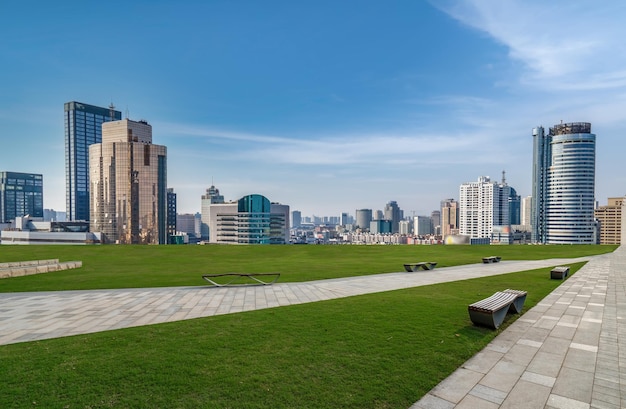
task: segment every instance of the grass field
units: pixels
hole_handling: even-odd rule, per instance
[[[340,246],[320,246],[312,245],[290,246],[190,246],[0,246],[0,262],[56,258],[62,261],[79,260],[83,262],[83,268],[73,270],[0,280],[0,292],[149,287],[206,285],[201,276],[208,273],[243,272],[281,272],[280,282],[294,282],[401,271],[405,262],[438,261],[438,268],[480,262],[483,256],[498,255],[505,260],[524,260],[570,257],[599,254],[613,251],[617,246]]]
[[[531,308],[561,283],[547,278],[549,268],[535,270],[319,302],[47,340],[0,346],[0,408],[378,408],[407,408],[482,348],[517,318],[511,315],[498,331],[473,326],[467,314],[467,305],[506,287],[528,290],[524,312]],[[281,271],[281,281],[298,281],[401,270],[405,261],[438,261],[438,267],[479,262],[483,255],[501,255],[504,260],[573,257],[611,252],[616,246],[510,246],[506,247],[380,246],[281,246],[277,247],[181,246],[24,247],[0,246],[0,261],[53,258],[84,261],[84,267],[74,271],[0,280],[1,292],[40,289],[126,287],[175,285],[203,285],[200,275],[207,272],[244,271]],[[570,264],[574,273],[584,264]]]

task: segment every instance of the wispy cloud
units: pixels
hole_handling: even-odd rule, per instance
[[[494,0],[459,0],[445,3],[433,2],[433,4],[464,24],[486,33],[496,41],[508,47],[510,58],[523,62],[528,70],[521,79],[527,85],[534,84],[543,88],[578,90],[598,89],[622,87],[626,85],[626,72],[623,68],[626,62],[625,44],[623,40],[626,36],[626,27],[620,17],[626,9],[626,2],[603,2],[558,0],[549,2],[537,0],[512,0],[508,1]]]

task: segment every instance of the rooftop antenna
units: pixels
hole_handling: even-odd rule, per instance
[[[126,119],[129,119],[129,110],[127,106],[126,109],[125,113]]]
[[[110,120],[110,121],[114,121],[115,119],[115,107],[112,101],[109,106]]]
[[[502,185],[506,185],[505,172],[503,169],[502,174]]]

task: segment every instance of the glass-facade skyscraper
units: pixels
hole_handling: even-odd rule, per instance
[[[113,106],[104,108],[73,101],[64,104],[65,142],[66,197],[66,220],[89,220],[89,145],[102,142],[102,123],[121,119],[121,112],[115,111]]]
[[[594,216],[595,194],[595,149],[596,135],[591,133],[591,124],[583,122],[562,123],[550,128],[547,135],[543,127],[533,128],[533,168],[531,218],[532,232],[531,241],[536,243],[557,244],[595,244],[595,225]]]
[[[12,172],[0,172],[0,223],[8,223],[14,221],[16,217],[21,217],[26,215],[43,218],[44,214],[43,207],[43,176],[40,174],[36,174]]]
[[[103,233],[103,243],[138,244],[167,244],[167,150],[165,146],[152,144],[152,127],[145,121],[123,120],[103,123],[103,135],[101,143],[91,145],[89,149],[90,159],[91,208],[90,231]]]

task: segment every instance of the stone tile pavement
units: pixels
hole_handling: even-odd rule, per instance
[[[540,303],[504,331],[489,345],[411,407],[415,409],[478,408],[626,408],[626,343],[624,339],[626,312],[626,249],[619,249],[612,254],[592,257],[527,261],[505,261],[495,264],[477,264],[410,273],[403,272],[298,283],[277,283],[270,286],[231,287],[227,288],[190,287],[22,293],[0,293],[0,345],[23,342],[224,314],[304,303],[513,272],[590,260],[586,266],[566,281]]]

